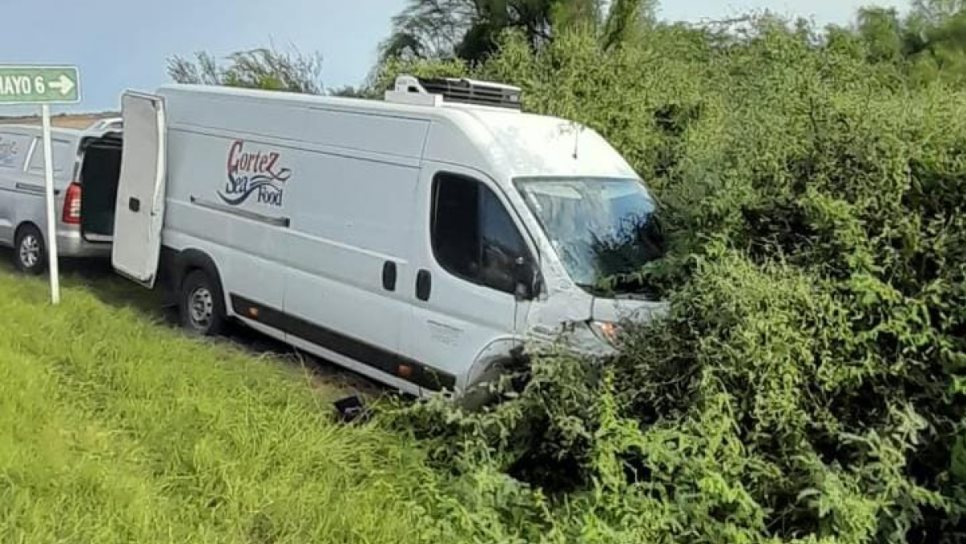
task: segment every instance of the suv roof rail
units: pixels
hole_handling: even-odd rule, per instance
[[[460,78],[441,78],[423,79],[408,75],[401,75],[396,78],[394,88],[385,92],[385,101],[390,102],[434,106],[438,106],[445,102],[470,104],[517,109],[521,109],[521,88],[499,83]]]
[[[121,129],[123,126],[123,118],[119,117],[114,117],[110,118],[102,118],[92,123],[87,129],[92,131],[112,129]]]

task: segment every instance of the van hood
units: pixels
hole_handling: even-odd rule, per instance
[[[670,305],[665,301],[653,301],[642,298],[627,296],[626,297],[612,298],[594,297],[591,309],[592,319],[596,321],[611,322],[629,321],[641,324],[666,316]]]

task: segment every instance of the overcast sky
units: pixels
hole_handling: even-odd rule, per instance
[[[293,45],[303,52],[320,52],[324,57],[324,84],[329,87],[360,84],[376,59],[377,45],[389,32],[390,17],[399,11],[406,0],[166,0],[162,3],[139,0],[0,0],[6,23],[0,34],[0,63],[53,63],[76,64],[81,68],[82,101],[74,110],[89,111],[116,109],[119,93],[126,88],[150,90],[167,81],[165,70],[166,59],[175,54],[188,55],[202,49],[220,56],[239,50],[265,45],[270,41],[281,47]],[[660,16],[672,20],[695,20],[733,16],[752,10],[770,9],[779,13],[812,18],[821,25],[831,22],[848,23],[857,8],[870,2],[905,7],[907,0],[663,0]],[[23,113],[8,106],[0,108],[0,115]]]

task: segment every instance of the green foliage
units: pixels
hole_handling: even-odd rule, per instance
[[[824,33],[769,17],[742,19],[707,28],[652,23],[641,3],[612,1],[608,19],[598,3],[468,2],[414,2],[399,38],[411,54],[394,55],[378,69],[374,90],[385,88],[397,73],[494,79],[523,86],[525,109],[578,120],[600,132],[619,149],[658,197],[670,256],[640,271],[640,279],[671,302],[667,317],[644,325],[625,324],[619,356],[592,362],[563,353],[543,354],[493,386],[504,402],[470,413],[444,397],[392,409],[372,425],[334,427],[300,380],[217,346],[201,345],[155,330],[125,310],[108,310],[91,297],[72,293],[63,307],[42,313],[26,281],[0,280],[6,334],[0,342],[0,430],[15,440],[0,445],[0,540],[305,541],[816,543],[957,542],[966,539],[966,174],[966,16],[959,0],[921,0],[905,19],[892,10],[863,9],[854,28],[831,28]],[[320,92],[321,87],[303,86],[308,65],[254,52],[220,68],[210,56],[172,62],[175,80]],[[443,51],[474,61],[423,61]]]
[[[891,64],[906,74],[908,85],[922,85],[939,80],[959,85],[966,81],[966,5],[959,0],[918,0],[913,3],[911,11],[903,18],[895,9],[865,8],[859,11],[854,31],[834,27],[829,30],[829,40],[839,42],[850,42],[856,54],[867,58],[870,62]]]
[[[251,50],[237,52],[228,56],[228,66],[220,66],[214,57],[204,52],[197,53],[195,61],[176,56],[168,60],[168,74],[176,83],[215,85],[316,94],[323,94],[324,90],[321,82],[322,60],[320,55],[305,55],[296,51],[285,52],[272,48],[260,48]]]
[[[659,198],[669,257],[640,271],[638,280],[671,301],[668,317],[645,325],[626,324],[619,355],[608,361],[584,361],[562,353],[542,355],[495,387],[505,401],[478,412],[466,412],[444,398],[393,410],[381,423],[420,439],[441,482],[432,496],[434,530],[480,542],[955,542],[966,539],[966,141],[966,13],[958,0],[920,0],[904,18],[892,9],[863,8],[852,28],[832,27],[821,33],[771,17],[743,18],[704,28],[653,23],[646,2],[612,2],[606,15],[601,3],[414,2],[395,23],[397,44],[374,78],[376,90],[387,87],[397,73],[494,79],[524,87],[524,109],[578,120],[612,141]],[[424,60],[455,55],[471,62]]]
[[[579,120],[600,132],[620,150],[660,199],[672,253],[646,274],[666,290],[672,309],[666,319],[626,331],[620,356],[601,365],[557,355],[534,360],[526,387],[512,391],[509,401],[481,413],[465,413],[440,400],[403,411],[417,435],[437,445],[431,458],[441,468],[491,483],[477,488],[486,510],[522,540],[610,542],[953,542],[966,537],[960,520],[966,506],[966,401],[966,96],[944,77],[928,82],[913,73],[905,43],[878,38],[903,26],[890,12],[869,11],[857,34],[836,28],[821,37],[805,26],[790,28],[773,19],[746,20],[739,32],[660,25],[609,49],[594,30],[577,28],[536,49],[520,33],[507,34],[498,53],[473,70],[458,64],[388,64],[382,79],[401,71],[438,75],[468,75],[522,85],[525,109]]]

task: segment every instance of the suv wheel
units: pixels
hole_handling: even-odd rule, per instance
[[[226,320],[223,294],[219,283],[203,270],[194,270],[187,275],[182,284],[180,303],[180,315],[182,325],[192,333],[205,336],[214,336],[222,333],[224,329]]]
[[[47,251],[43,237],[39,230],[34,225],[26,225],[19,229],[15,240],[14,251],[14,261],[17,269],[26,274],[37,275],[42,273],[46,269],[47,261]]]

